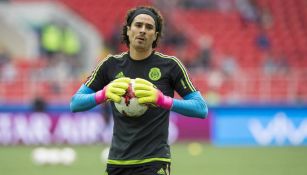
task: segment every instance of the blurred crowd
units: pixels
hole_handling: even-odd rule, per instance
[[[47,82],[52,92],[56,94],[60,94],[62,89],[62,84],[65,84],[65,81],[75,79],[79,79],[81,74],[80,71],[82,67],[80,63],[81,58],[80,55],[82,43],[78,35],[65,21],[58,19],[53,19],[50,21],[46,21],[46,23],[33,29],[36,31],[39,38],[40,56],[25,64],[29,66],[22,66],[23,62],[28,62],[25,60],[18,60],[13,58],[9,50],[3,46],[0,45],[0,81],[6,83],[20,80],[21,75],[24,74],[23,78],[26,78],[28,82],[32,81],[36,82],[41,81]]]
[[[288,74],[292,69],[287,56],[283,51],[275,48],[268,33],[269,30],[275,26],[274,17],[270,9],[259,5],[258,1],[254,0],[172,0],[168,1],[152,1],[153,5],[157,6],[163,12],[167,22],[166,22],[163,35],[158,50],[178,57],[192,74],[202,74],[208,83],[206,90],[203,95],[213,97],[207,101],[214,103],[219,103],[220,96],[219,86],[230,77],[230,79],[244,72],[245,67],[240,62],[238,55],[230,50],[221,49],[216,46],[216,39],[210,32],[206,33],[194,31],[187,32],[189,26],[184,26],[184,22],[190,22],[179,19],[182,24],[178,24],[178,20],[171,13],[177,9],[191,11],[215,11],[226,15],[234,12],[239,15],[240,19],[242,32],[249,29],[252,25],[255,29],[255,35],[252,39],[253,48],[261,55],[260,64],[252,67],[269,76],[277,74]],[[59,19],[53,19],[35,29],[40,39],[40,65],[31,71],[29,78],[36,80],[48,80],[51,88],[54,93],[61,93],[61,85],[67,80],[74,79],[78,79],[85,74],[80,71],[83,65],[80,60],[85,59],[80,57],[80,52],[84,49],[84,45],[77,34],[66,22]],[[13,81],[18,75],[18,68],[11,56],[10,52],[0,43],[0,81]],[[111,34],[103,36],[104,48],[100,49],[102,57],[110,53],[117,53],[125,50],[125,46],[120,43],[121,29],[121,25],[119,21],[115,21],[113,29]],[[236,94],[232,93],[231,99],[235,99]]]

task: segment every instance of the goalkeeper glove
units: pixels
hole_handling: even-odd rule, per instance
[[[122,78],[120,78],[116,79],[110,83],[101,90],[97,92],[96,91],[95,98],[96,101],[98,105],[99,104],[107,100],[110,100],[115,102],[118,103],[121,101],[121,96],[123,96],[125,94],[130,82],[130,78],[124,77]]]
[[[135,95],[138,99],[138,102],[141,104],[153,104],[169,110],[172,106],[173,102],[173,98],[166,96],[158,89],[154,87],[154,85],[150,82],[144,79],[138,78],[136,78],[134,87]]]

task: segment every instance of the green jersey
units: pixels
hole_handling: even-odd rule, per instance
[[[131,117],[127,117],[122,114],[115,108],[114,103],[112,103],[112,109],[114,120],[113,137],[109,155],[108,164],[113,165],[137,165],[145,163],[158,161],[169,162],[171,158],[170,149],[168,142],[168,131],[170,111],[157,107],[150,107],[142,116],[135,118]],[[175,57],[164,55],[155,51],[147,58],[139,61],[131,59],[128,52],[125,52],[119,55],[110,55],[99,64],[85,83],[85,85],[95,91],[99,91],[105,86],[113,80],[121,77],[140,78],[146,79],[152,83],[165,95],[173,97],[175,91],[182,97],[192,92],[196,91],[190,80],[186,70],[182,63]]]

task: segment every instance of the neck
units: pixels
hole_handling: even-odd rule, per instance
[[[152,48],[151,48],[147,50],[137,50],[133,48],[130,48],[130,57],[134,60],[142,60],[150,56],[153,50]]]

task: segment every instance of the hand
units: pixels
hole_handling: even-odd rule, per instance
[[[150,82],[144,79],[138,78],[136,78],[134,87],[135,95],[138,99],[138,102],[141,104],[152,104],[157,105],[161,107],[166,109],[170,109],[171,108],[173,103],[173,99],[170,97],[164,95],[161,91],[154,87],[154,85]]]
[[[158,97],[158,89],[156,89],[152,83],[144,79],[138,78],[136,78],[135,81],[134,87],[135,95],[138,99],[138,102],[141,104],[148,103],[152,104],[156,104]]]
[[[114,80],[104,87],[103,90],[97,92],[95,96],[96,102],[99,103],[104,102],[102,101],[110,100],[115,102],[118,103],[121,101],[121,97],[125,94],[131,80],[131,79],[127,77],[122,77],[124,78],[119,78]]]

